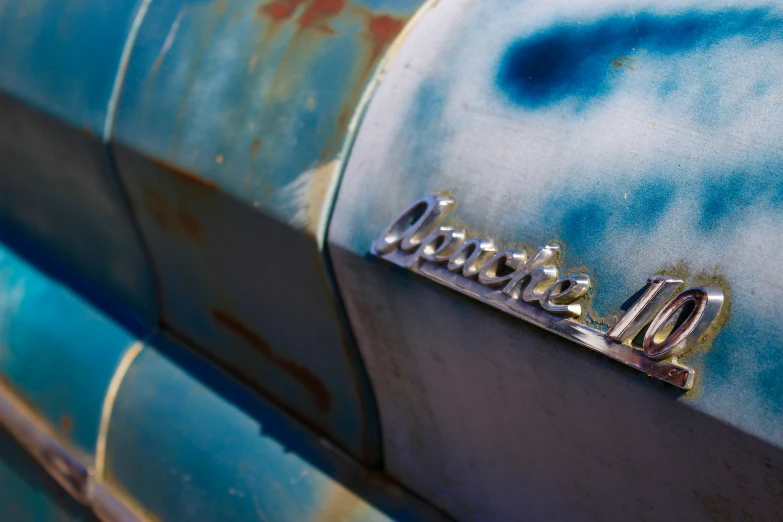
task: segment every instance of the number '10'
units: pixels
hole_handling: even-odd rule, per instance
[[[724,303],[724,295],[720,288],[712,286],[699,286],[687,289],[666,303],[650,322],[658,307],[670,298],[683,281],[662,276],[656,276],[649,279],[644,292],[634,304],[622,315],[614,326],[607,332],[607,336],[628,345],[643,329],[649,322],[649,327],[644,336],[642,348],[649,359],[660,360],[681,355],[693,347],[702,335],[717,318]]]

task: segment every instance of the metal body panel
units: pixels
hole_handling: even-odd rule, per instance
[[[0,154],[5,159],[0,166],[0,220],[5,228],[3,240],[29,252],[58,273],[58,277],[99,302],[109,304],[125,323],[156,320],[156,296],[152,272],[101,138],[113,115],[112,98],[124,47],[137,12],[138,2],[69,2],[41,1],[6,1],[0,8]]]
[[[163,292],[163,311],[166,324],[271,397],[284,405],[358,455],[371,461],[377,458],[377,429],[375,409],[354,349],[346,339],[321,257],[313,238],[257,212],[215,188],[180,176],[172,179],[171,170],[123,147],[114,149],[123,170],[133,171],[134,182],[129,183],[129,195],[145,203],[137,218],[159,263]],[[289,274],[299,271],[295,280]]]
[[[316,236],[324,207],[329,205],[353,115],[385,51],[423,0],[374,1],[325,0],[215,1],[180,0],[176,2],[152,2],[135,43],[119,105],[115,138],[126,146],[195,174],[262,212]],[[128,183],[134,183],[134,173],[127,173]]]
[[[104,397],[120,360],[137,339],[82,299],[34,268],[4,246],[0,251],[0,378],[7,382],[67,440],[86,454],[94,456],[100,425]]]
[[[356,350],[348,337],[321,252],[324,229],[357,108],[386,50],[420,2],[416,0],[385,2],[320,1],[208,2],[186,1],[152,3],[139,32],[127,70],[113,138],[119,169],[160,276],[165,325],[202,349],[366,462],[376,462],[379,456],[375,408]]]
[[[330,228],[329,245],[341,291],[379,403],[388,469],[397,479],[463,520],[563,520],[686,519],[775,520],[781,518],[783,421],[781,316],[778,279],[780,242],[783,91],[783,14],[776,5],[759,3],[728,7],[709,3],[575,2],[454,1],[437,4],[411,29],[369,105],[349,159]],[[719,281],[727,294],[727,320],[715,338],[682,358],[698,370],[694,390],[680,394],[578,347],[368,256],[371,243],[401,208],[424,195],[444,191],[456,196],[455,220],[498,242],[498,248],[562,241],[564,273],[588,272],[594,283],[585,323],[605,331],[616,319],[626,301],[655,273],[677,275],[690,285]]]
[[[264,400],[259,399],[227,376],[171,339],[161,336],[141,352],[128,371],[117,395],[107,442],[106,481],[128,493],[155,517],[161,520],[196,519],[200,520],[339,521],[444,521],[441,517],[383,479],[363,469],[322,439]]]

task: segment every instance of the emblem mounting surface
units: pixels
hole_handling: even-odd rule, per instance
[[[468,239],[467,231],[439,225],[456,204],[452,198],[432,194],[417,200],[400,213],[371,245],[371,252],[381,258],[542,328],[646,373],[650,376],[686,390],[693,386],[696,371],[676,359],[694,346],[718,316],[724,301],[722,289],[714,286],[689,288],[670,299],[684,281],[663,276],[650,277],[644,292],[606,333],[573,320],[582,315],[582,306],[575,302],[587,293],[591,284],[588,276],[581,274],[559,277],[558,267],[554,265],[561,249],[556,244],[539,247],[529,258],[527,252],[507,250],[498,252],[491,240],[477,237]],[[634,340],[643,331],[645,336],[641,346],[634,345]]]

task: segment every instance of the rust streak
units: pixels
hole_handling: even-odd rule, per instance
[[[146,212],[159,227],[171,234],[184,237],[198,244],[204,244],[205,240],[202,228],[198,220],[186,210],[181,208],[176,208],[166,196],[147,183],[142,183],[142,190]]]
[[[266,15],[277,21],[284,21],[291,18],[299,5],[301,0],[273,0],[273,1],[260,5],[257,9],[256,13],[260,16]]]
[[[367,24],[368,31],[373,44],[371,56],[371,63],[378,59],[383,51],[396,37],[403,29],[406,20],[386,14],[379,15],[370,15]]]
[[[59,426],[62,433],[67,434],[71,431],[73,423],[72,418],[67,415],[61,416]]]
[[[224,326],[243,339],[276,366],[307,389],[310,393],[316,406],[323,411],[329,411],[331,407],[331,396],[327,388],[315,374],[307,368],[296,362],[283,357],[275,353],[269,342],[238,319],[220,310],[212,310],[211,314],[215,321]]]
[[[258,138],[254,138],[251,143],[249,149],[249,151],[251,155],[255,155],[260,149],[262,144],[260,139]]]
[[[328,25],[328,21],[342,12],[346,5],[346,0],[273,0],[259,6],[256,11],[257,15],[269,17],[273,22],[283,22],[292,19],[298,11],[302,13],[297,20],[298,25],[301,30],[310,29],[315,29],[327,34],[334,34],[335,30]]]
[[[217,189],[218,185],[215,181],[203,178],[196,174],[176,165],[157,158],[152,158],[152,162],[168,172],[190,181],[211,189]]]
[[[311,27],[317,28],[327,33],[331,34],[335,32],[327,23],[329,19],[339,14],[345,8],[345,0],[311,0],[311,1],[298,21],[301,28],[304,29]]]

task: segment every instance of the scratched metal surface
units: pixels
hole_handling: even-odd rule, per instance
[[[347,164],[329,233],[329,247],[346,307],[378,399],[387,468],[397,479],[464,520],[610,520],[647,519],[780,520],[783,494],[783,330],[779,253],[782,249],[783,81],[783,12],[776,3],[752,2],[728,6],[704,2],[531,2],[454,0],[436,5],[409,33],[369,105]],[[729,295],[727,321],[713,341],[684,357],[698,371],[694,390],[682,394],[639,374],[368,256],[370,243],[402,207],[425,194],[446,190],[457,198],[456,220],[477,233],[504,242],[537,246],[555,238],[564,241],[563,272],[588,272],[595,283],[586,323],[605,331],[627,299],[655,273],[679,274],[689,283],[717,279]]]
[[[256,396],[172,339],[161,336],[143,350],[130,367],[117,395],[107,442],[106,480],[129,494],[153,516],[161,520],[245,521],[292,521],[375,522],[395,520],[430,522],[447,522],[444,518],[383,478],[365,470],[276,407]]]
[[[16,522],[53,522],[57,521],[82,522],[92,522],[97,520],[90,510],[74,501],[7,432],[0,430],[0,490],[0,510],[4,520]]]
[[[132,336],[101,312],[60,284],[39,271],[6,247],[0,244],[0,378],[8,383],[70,443],[88,455],[94,455],[99,429],[103,399],[118,362],[135,340]]]
[[[320,247],[353,116],[385,50],[421,1],[351,2],[343,0],[181,1],[152,3],[139,32],[120,102],[113,141],[121,174],[160,276],[164,323],[317,428],[333,437],[340,445],[370,464],[378,459],[377,424],[373,401],[355,349],[347,336]]]
[[[2,240],[25,250],[54,273],[129,324],[156,319],[156,296],[152,274],[101,138],[113,115],[112,94],[122,52],[140,1],[90,1],[6,0],[0,4],[0,157],[0,221],[4,226]]]

